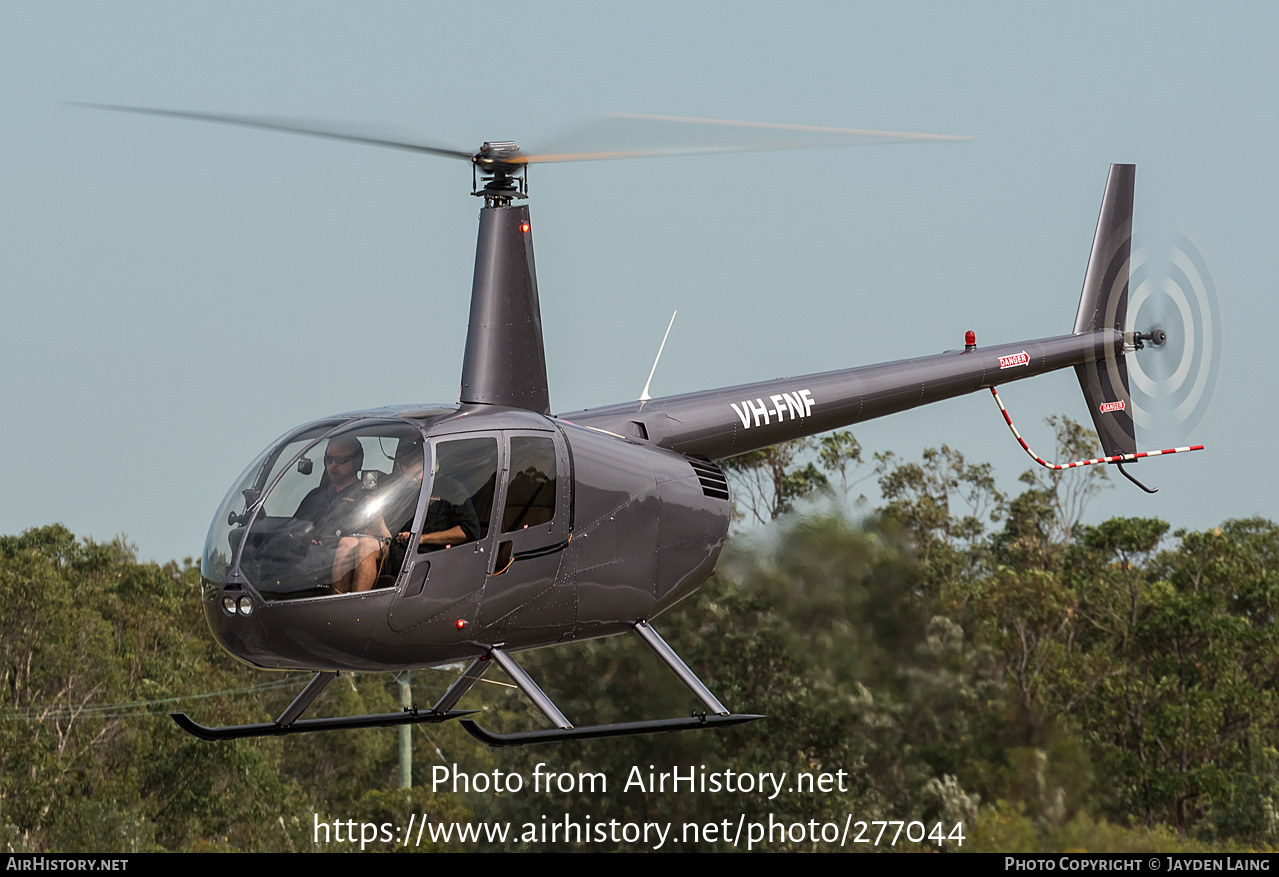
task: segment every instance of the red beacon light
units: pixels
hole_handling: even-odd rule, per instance
[[[970,351],[975,350],[977,346],[975,333],[972,329],[965,332],[965,351]]]

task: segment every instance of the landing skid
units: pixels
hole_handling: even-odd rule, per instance
[[[301,714],[337,674],[333,672],[318,672],[298,696],[275,722],[217,727],[209,727],[197,723],[184,713],[170,714],[178,726],[199,739],[214,741],[266,736],[275,736],[320,731],[437,723],[472,714],[472,710],[419,711],[415,709],[392,713],[311,719],[298,719]]]
[[[210,727],[199,724],[183,713],[172,713],[172,717],[179,727],[202,740],[211,741],[236,739],[248,737],[275,736],[318,731],[380,727],[416,724],[432,724],[472,714],[473,710],[460,710],[438,715],[430,711],[406,711],[398,713],[372,714],[342,717],[299,720],[290,725],[283,726],[273,722],[265,723],[217,727]]]
[[[493,747],[515,746],[575,740],[693,730],[729,726],[762,719],[763,715],[730,713],[646,621],[635,624],[635,631],[706,707],[708,714],[681,718],[574,727],[526,672],[500,647],[492,648],[487,655],[473,663],[462,677],[436,705],[435,709],[450,709],[470,687],[475,684],[493,662],[499,664],[521,690],[556,727],[547,730],[502,734],[491,732],[472,720],[462,720],[462,727],[479,741]]]
[[[767,718],[763,715],[749,714],[704,715],[681,718],[588,726],[566,729],[556,729],[506,734],[498,734],[488,731],[472,720],[463,720],[459,723],[468,733],[481,742],[492,747],[518,746],[542,743],[692,730],[733,725]]]
[[[319,671],[275,722],[217,727],[202,726],[183,713],[170,714],[179,727],[202,740],[213,741],[322,731],[437,723],[474,714],[475,710],[455,710],[456,703],[476,684],[493,663],[497,663],[556,727],[547,730],[502,734],[493,733],[470,719],[461,722],[467,732],[489,746],[500,747],[724,727],[762,719],[763,715],[730,713],[646,621],[635,624],[634,630],[705,706],[707,714],[678,718],[574,727],[526,672],[500,647],[492,647],[485,656],[473,662],[430,710],[311,719],[300,719],[301,715],[338,673]]]

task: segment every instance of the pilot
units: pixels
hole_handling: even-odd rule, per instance
[[[336,593],[369,590],[376,579],[384,541],[390,535],[380,515],[370,508],[367,495],[359,479],[359,472],[363,464],[363,447],[356,436],[346,435],[330,439],[326,447],[324,463],[327,482],[313,489],[301,502],[294,517],[312,522],[314,526],[312,562],[331,574],[332,587]]]

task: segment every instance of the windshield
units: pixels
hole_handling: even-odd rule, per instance
[[[274,443],[259,455],[244,471],[225,497],[212,523],[205,543],[201,566],[205,597],[209,599],[224,580],[249,518],[249,512],[261,499],[273,476],[278,474],[277,465],[286,465],[299,451],[339,424],[331,421],[306,426]]]
[[[238,568],[267,599],[285,599],[369,590],[393,585],[402,553],[391,551],[392,544],[412,529],[420,495],[425,452],[421,432],[405,422],[361,421],[334,431],[334,422],[314,426],[288,437],[253,463],[227,499],[214,522],[205,551],[204,575],[207,588],[220,586],[236,550],[243,544]]]

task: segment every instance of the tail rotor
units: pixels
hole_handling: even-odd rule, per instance
[[[1102,457],[1054,464],[1036,455],[1017,431],[994,386],[990,388],[1010,429],[1028,454],[1039,464],[1055,471],[1112,462],[1125,477],[1150,494],[1158,491],[1137,480],[1124,466],[1146,458],[1204,449],[1202,444],[1138,452],[1136,430],[1139,425],[1159,443],[1174,435],[1188,436],[1205,416],[1220,372],[1221,322],[1212,280],[1201,254],[1185,234],[1179,234],[1167,279],[1153,281],[1143,250],[1131,250],[1135,168],[1131,165],[1111,165],[1076,317],[1074,334],[1106,338],[1105,354],[1076,365],[1077,376],[1103,450]]]
[[[1159,277],[1143,247],[1134,251],[1132,259],[1129,320],[1137,350],[1128,359],[1135,424],[1151,435],[1183,439],[1191,436],[1207,415],[1221,373],[1223,349],[1221,313],[1213,279],[1201,252],[1185,232],[1178,231],[1166,271]]]

